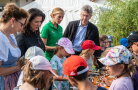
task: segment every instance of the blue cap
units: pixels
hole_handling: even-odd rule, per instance
[[[126,47],[128,46],[128,39],[126,38],[121,38],[120,40],[120,44]]]
[[[113,36],[109,35],[107,35],[108,39],[108,41],[113,41]]]

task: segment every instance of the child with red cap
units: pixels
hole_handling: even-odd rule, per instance
[[[90,80],[88,78],[88,71],[89,69],[87,64],[85,60],[81,57],[76,55],[73,55],[71,56],[65,60],[63,66],[64,74],[68,76],[67,77],[69,81],[72,85],[77,87],[78,89],[79,90],[106,90],[105,88],[101,87],[94,86]]]
[[[82,51],[80,55],[81,57],[85,59],[89,67],[89,70],[92,70],[92,64],[96,64],[96,62],[94,58],[94,55],[93,55],[96,49],[97,50],[101,49],[101,47],[96,45],[95,44],[92,40],[91,40],[86,40],[82,43],[81,48],[82,46]]]
[[[60,39],[59,40],[57,44],[58,46],[57,45],[57,50],[55,54],[52,58],[50,62],[52,66],[52,70],[59,75],[58,77],[54,77],[55,80],[57,80],[53,82],[52,90],[58,89],[59,90],[69,90],[69,83],[66,81],[64,81],[68,79],[65,77],[63,77],[63,70],[62,65],[66,58],[66,56],[70,56],[68,55],[73,54],[75,53],[72,46],[72,42],[67,38],[63,37]]]

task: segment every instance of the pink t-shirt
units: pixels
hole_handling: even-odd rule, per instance
[[[110,90],[134,90],[133,85],[132,79],[129,77],[122,77],[120,78],[119,78],[113,81],[109,89]]]

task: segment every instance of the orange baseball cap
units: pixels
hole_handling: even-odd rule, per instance
[[[98,50],[102,48],[101,47],[96,45],[95,45],[94,41],[90,40],[85,40],[81,45],[81,46],[83,50],[88,49]]]
[[[85,60],[81,57],[76,55],[73,55],[71,56],[64,61],[63,66],[63,71],[65,75],[70,76],[76,76],[84,73],[88,71],[89,69],[87,64]],[[79,66],[83,66],[86,68],[82,70],[81,71],[77,72],[78,67],[81,67]]]

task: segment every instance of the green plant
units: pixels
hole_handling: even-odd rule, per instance
[[[127,37],[131,31],[135,31],[138,30],[138,0],[108,0],[108,6],[111,8],[107,10],[102,12],[99,16],[99,21],[98,19],[97,25],[99,29],[100,34],[106,34],[106,35],[108,34],[113,36],[114,38],[114,42],[113,40],[114,45],[118,45],[119,43],[119,39],[123,37]]]

